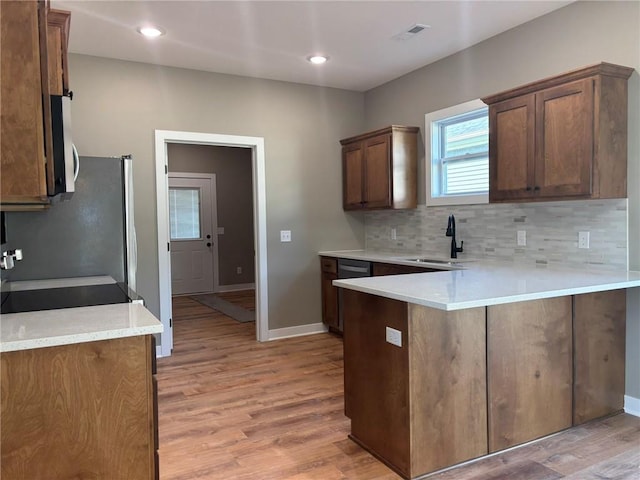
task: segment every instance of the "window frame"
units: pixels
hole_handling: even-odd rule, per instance
[[[467,102],[429,113],[425,115],[425,135],[424,142],[425,146],[426,206],[433,206],[487,204],[489,203],[489,193],[454,194],[443,196],[439,195],[437,191],[433,186],[434,176],[438,179],[439,166],[439,158],[434,158],[434,148],[437,146],[433,144],[432,140],[434,133],[434,124],[443,120],[460,115],[467,114],[480,109],[487,108],[487,105],[479,99],[475,99]]]

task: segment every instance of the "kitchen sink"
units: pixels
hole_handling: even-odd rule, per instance
[[[444,260],[425,258],[407,258],[402,260],[420,263],[428,263],[448,265],[456,265],[461,263],[461,262],[453,260]]]

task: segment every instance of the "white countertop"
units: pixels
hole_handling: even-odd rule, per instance
[[[419,266],[426,268],[435,268],[443,270],[456,270],[464,268],[468,264],[478,261],[473,259],[451,259],[443,256],[421,253],[407,253],[403,254],[397,253],[379,251],[361,250],[345,250],[343,251],[321,251],[318,255],[328,257],[370,261],[384,263],[388,263],[404,265]],[[407,260],[413,258],[427,258],[437,260],[437,263],[422,262],[418,262]],[[440,263],[442,262],[451,262],[449,263]]]
[[[337,280],[333,282],[335,286],[444,310],[454,310],[554,297],[636,287],[640,287],[640,272],[626,271],[592,271],[541,266],[533,267],[476,260],[462,262],[455,267],[462,269],[436,272]],[[409,264],[415,263],[397,262],[396,258],[406,258],[411,255],[391,254],[361,251],[319,252],[324,256],[379,261],[386,256],[387,262]],[[443,268],[445,266],[422,264],[430,267]]]
[[[5,314],[0,317],[0,352],[6,352],[118,338],[159,333],[163,331],[162,323],[142,305],[138,303],[123,303],[119,304],[41,311],[9,314]]]

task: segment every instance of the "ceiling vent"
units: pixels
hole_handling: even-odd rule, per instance
[[[412,38],[426,29],[430,28],[430,25],[420,24],[415,24],[407,30],[395,35],[393,38],[397,40],[406,41]]]

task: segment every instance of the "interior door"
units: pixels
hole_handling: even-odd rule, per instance
[[[213,220],[212,213],[212,180],[208,178],[173,177],[169,175],[169,217],[170,225],[172,294],[187,294],[211,292],[214,290]]]

